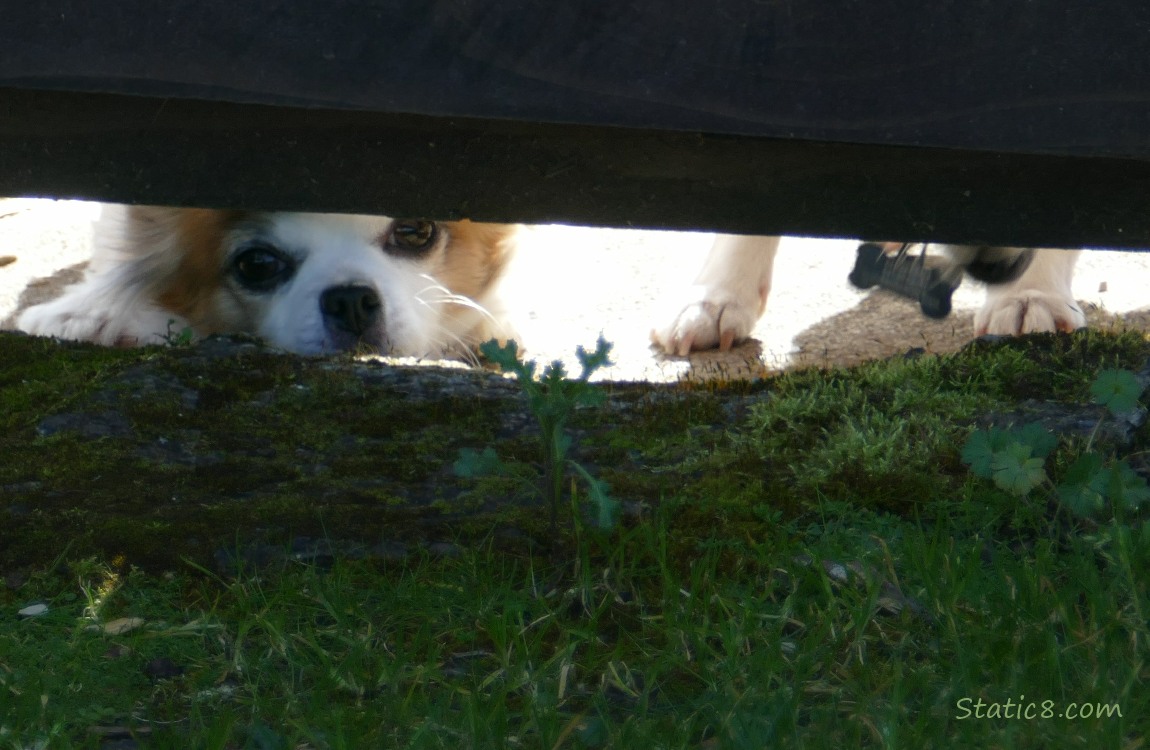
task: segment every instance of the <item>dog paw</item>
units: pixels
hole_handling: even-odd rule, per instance
[[[48,303],[29,308],[17,318],[16,324],[19,329],[33,335],[79,340],[92,339],[102,326],[94,316],[75,310],[67,309],[58,304]]]
[[[21,314],[16,323],[17,327],[29,334],[96,343],[101,345],[127,347],[161,343],[182,332],[187,323],[167,312],[146,310],[134,315],[116,315],[111,309],[95,313],[76,304],[66,297],[29,308]]]
[[[1011,336],[1031,333],[1060,331],[1069,332],[1086,326],[1085,316],[1078,304],[1070,297],[1032,289],[1020,291],[990,299],[975,317],[975,335],[998,335]]]
[[[119,336],[112,331],[110,320],[103,316],[77,311],[55,308],[51,305],[43,305],[26,310],[17,321],[17,327],[29,334],[52,337],[69,340],[86,341],[109,345],[118,343]]]
[[[686,356],[693,351],[717,348],[721,351],[727,351],[737,342],[748,338],[763,309],[757,294],[753,300],[741,299],[736,296],[709,293],[705,290],[698,290],[694,297],[684,304],[677,314],[668,316],[670,323],[651,331],[651,341],[669,354],[677,356]]]

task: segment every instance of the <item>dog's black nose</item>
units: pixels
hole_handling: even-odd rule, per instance
[[[325,320],[336,328],[360,337],[381,319],[383,313],[382,302],[376,291],[370,287],[358,285],[350,285],[330,288],[321,293],[320,306]]]

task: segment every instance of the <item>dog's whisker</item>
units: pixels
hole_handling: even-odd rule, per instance
[[[436,291],[444,294],[451,295],[455,293],[432,277],[426,274],[420,274],[420,277],[427,280],[430,283],[425,287],[417,292],[416,297],[430,291]]]
[[[439,327],[431,337],[432,351],[437,352],[436,357],[451,356],[458,357],[470,365],[478,367],[481,363],[474,350],[476,342],[465,336],[457,334],[444,327]]]
[[[441,284],[429,284],[429,285],[417,291],[415,295],[417,299],[422,299],[423,295],[433,293],[438,295],[437,299],[466,300],[470,301],[470,298],[456,293]]]
[[[415,295],[416,301],[428,307],[434,304],[443,305],[454,304],[474,311],[480,314],[488,320],[495,320],[495,316],[487,309],[469,297],[453,293],[442,287],[428,287]],[[439,292],[439,296],[431,298],[426,298],[420,295],[432,291]]]

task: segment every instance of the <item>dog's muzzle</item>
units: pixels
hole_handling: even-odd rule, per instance
[[[382,300],[374,288],[361,285],[347,285],[327,289],[320,296],[320,306],[326,328],[339,348],[352,348],[362,342],[378,347],[384,313]]]

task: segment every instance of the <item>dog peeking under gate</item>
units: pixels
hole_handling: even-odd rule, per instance
[[[27,309],[17,325],[30,333],[116,345],[158,344],[187,329],[199,337],[216,333],[251,333],[282,349],[309,355],[353,351],[403,356],[469,358],[476,344],[491,338],[514,337],[496,289],[514,253],[517,229],[514,225],[412,220],[373,216],[108,205],[97,225],[94,254],[84,279],[55,300]],[[678,297],[676,312],[651,332],[652,342],[671,355],[710,348],[728,349],[749,334],[765,310],[779,237],[718,236],[694,284]],[[1086,323],[1070,289],[1077,252],[1038,249],[1029,265],[1016,262],[1022,249],[950,246],[954,261],[989,283],[986,302],[976,318],[976,335],[1076,329]]]
[[[773,236],[747,236],[719,235],[692,286],[680,294],[671,315],[651,332],[651,341],[668,353],[684,356],[693,351],[717,348],[725,350],[747,337],[766,310],[780,237]],[[1073,297],[1071,285],[1079,251],[950,245],[944,247],[958,266],[987,284],[986,302],[976,315],[974,335],[1013,335],[1049,331],[1069,331],[1086,326],[1085,316]],[[1033,253],[1028,262],[1019,262],[1025,253]]]
[[[29,333],[124,346],[160,343],[188,328],[198,337],[218,333],[251,333],[282,349],[305,354],[326,354],[352,350],[413,357],[464,357],[478,342],[511,335],[494,290],[514,250],[516,227],[511,225],[415,220],[355,215],[231,211],[227,210],[108,205],[96,226],[93,256],[84,279],[57,299],[25,310],[16,325]]]

